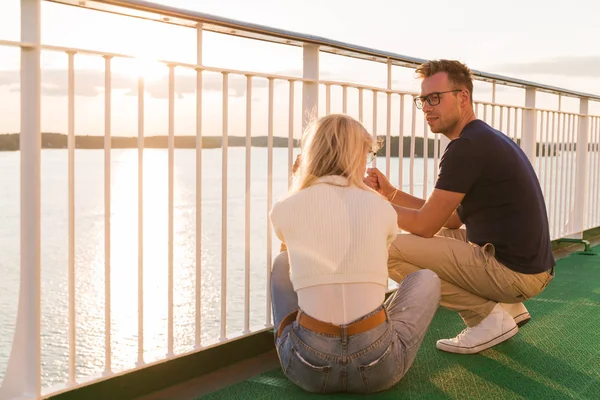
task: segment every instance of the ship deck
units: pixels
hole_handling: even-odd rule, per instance
[[[600,289],[600,246],[597,239],[591,249],[592,255],[579,250],[566,254],[558,252],[555,279],[542,294],[525,302],[532,316],[532,321],[521,329],[518,335],[503,343],[476,355],[459,355],[442,352],[435,348],[436,339],[459,333],[464,327],[458,315],[440,307],[424,340],[414,364],[402,380],[390,390],[368,396],[372,399],[563,399],[567,398],[582,399],[596,398],[600,392]],[[277,361],[275,353],[271,351],[263,355],[214,372],[181,385],[146,396],[143,400],[174,399],[201,399],[206,400],[229,399],[357,399],[365,396],[344,394],[316,395],[304,392],[285,378]]]

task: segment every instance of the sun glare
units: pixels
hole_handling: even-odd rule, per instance
[[[123,72],[133,77],[143,77],[147,81],[153,81],[158,80],[168,74],[168,67],[165,65],[149,58],[136,58],[130,60],[125,64],[123,64]]]

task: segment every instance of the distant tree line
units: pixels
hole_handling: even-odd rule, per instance
[[[68,147],[68,136],[64,134],[43,132],[42,137],[42,149],[64,149]],[[75,139],[75,147],[79,149],[104,149],[104,136],[77,135]],[[19,151],[19,134],[2,134],[0,138],[0,151]],[[111,136],[111,148],[138,148],[138,137]],[[564,150],[569,150],[569,144],[561,143],[541,145],[537,142],[536,149],[538,155],[554,154]],[[144,148],[168,148],[168,136],[148,136],[144,138]],[[196,136],[175,136],[175,148],[196,148]],[[222,144],[222,136],[202,136],[202,148],[220,148]],[[242,147],[246,145],[246,138],[242,136],[228,136],[228,147]],[[423,157],[423,151],[424,137],[414,137],[414,151],[415,157]],[[268,147],[268,136],[253,136],[251,140],[251,147]],[[399,150],[399,139],[396,135],[390,138],[390,155],[398,158]],[[288,147],[288,137],[273,136],[273,146],[277,148]],[[411,153],[411,137],[404,137],[403,144],[403,156],[408,157]],[[377,152],[381,157],[386,154],[386,136],[380,136],[379,140],[382,144],[382,148]],[[434,139],[428,138],[428,157],[434,157]],[[599,143],[589,143],[590,150],[598,150]],[[293,147],[300,146],[299,140],[293,139]],[[570,144],[572,150],[576,150],[576,143]]]

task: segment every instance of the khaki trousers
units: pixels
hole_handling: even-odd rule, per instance
[[[469,327],[475,326],[489,314],[497,303],[519,303],[541,293],[554,276],[547,272],[536,274],[524,274],[516,272],[504,266],[494,256],[495,250],[491,242],[482,247],[467,241],[465,229],[450,229],[444,228],[433,238],[426,238],[402,232],[390,246],[388,264],[390,278],[399,283],[409,274],[422,269],[430,269],[438,275],[441,281],[441,299],[440,304],[450,310],[457,311]]]

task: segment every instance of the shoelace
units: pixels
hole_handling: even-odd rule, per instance
[[[470,327],[466,327],[461,333],[457,335],[456,339],[459,340],[461,340],[463,336],[467,335],[471,329]]]

